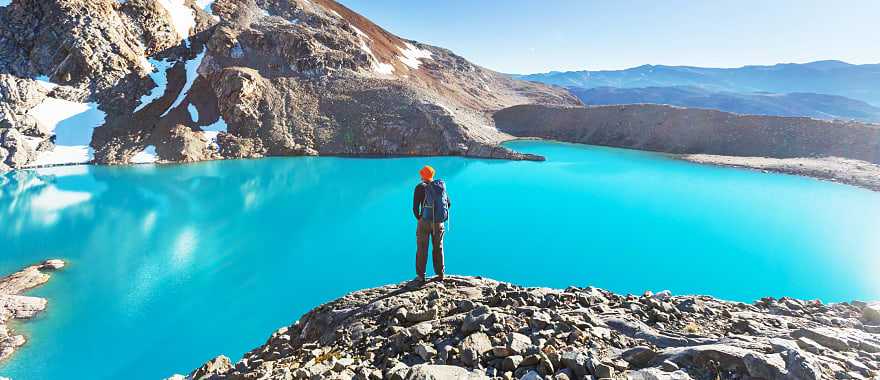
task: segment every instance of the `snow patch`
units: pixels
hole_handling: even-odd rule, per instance
[[[38,82],[36,83],[47,91],[51,91],[55,89],[58,85],[50,81],[50,80],[47,75],[44,75],[33,78]]]
[[[195,27],[195,17],[193,9],[186,5],[184,0],[157,0],[158,3],[163,6],[170,15],[172,25],[177,33],[180,40],[188,38],[191,30]]]
[[[152,73],[155,69],[154,65],[152,63],[147,57],[141,55],[139,64],[143,72],[148,73]]]
[[[68,146],[60,146],[56,145],[52,151],[39,153],[37,160],[29,164],[29,166],[46,166],[72,164],[85,164],[92,160],[93,156],[93,151],[88,145]]]
[[[160,61],[150,59],[152,60],[148,60],[152,71],[149,75],[156,85],[149,93],[142,96],[140,100],[140,104],[135,108],[134,113],[139,111],[163,95],[167,86],[167,70],[172,66],[172,62],[165,60]]]
[[[360,42],[360,47],[369,57],[373,71],[379,74],[386,75],[391,75],[394,71],[393,65],[379,61],[373,53],[366,41],[372,39],[366,34],[358,28],[350,24],[352,28],[356,33]]]
[[[202,129],[207,141],[210,142],[216,143],[219,132],[227,132],[227,125],[225,121],[221,115],[216,122],[208,126],[202,127]]]
[[[360,36],[364,37],[369,38],[369,36],[361,30],[352,24],[349,24],[350,27]]]
[[[420,49],[410,43],[406,42],[405,44],[405,48],[399,48],[403,54],[403,56],[399,56],[400,61],[411,68],[416,69],[421,65],[421,59],[431,59],[432,53],[425,49]]]
[[[131,163],[138,164],[148,164],[157,162],[158,157],[156,153],[155,146],[149,145],[141,152],[135,155],[130,161]]]
[[[207,14],[212,15],[213,15],[211,6],[216,1],[214,0],[196,0],[195,2],[197,6],[204,10]]]
[[[38,105],[29,111],[29,114],[55,135],[55,148],[48,152],[39,152],[37,160],[28,166],[37,166],[85,163],[90,162],[94,154],[89,146],[91,141],[93,130],[103,124],[106,116],[104,112],[99,110],[97,103],[79,103],[51,97],[47,97]]]
[[[190,103],[189,103],[187,107],[188,110],[190,114],[191,120],[194,122],[198,122],[199,118],[199,114],[197,108],[194,104]]]
[[[26,143],[31,149],[35,151],[38,149],[39,145],[43,140],[42,138],[29,136],[24,136],[24,139]]]
[[[332,9],[327,9],[328,12],[333,15],[337,17],[337,18],[344,19],[344,17],[339,14],[339,13]]]
[[[390,64],[378,62],[374,62],[373,67],[374,72],[384,75],[392,75],[394,71],[394,66]]]
[[[193,59],[187,61],[185,65],[186,75],[186,82],[175,101],[161,116],[163,117],[169,113],[173,109],[177,107],[182,103],[189,91],[198,75],[197,69],[200,66],[206,52],[206,47]]]

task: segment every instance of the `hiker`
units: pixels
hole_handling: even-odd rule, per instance
[[[443,180],[434,180],[435,170],[430,166],[424,166],[420,171],[421,182],[415,187],[413,201],[413,214],[417,220],[416,241],[417,239],[416,270],[417,276],[414,282],[421,283],[425,281],[426,265],[429,239],[433,247],[432,255],[434,272],[438,281],[444,281],[444,265],[443,240],[445,229],[444,222],[447,221],[451,204]]]

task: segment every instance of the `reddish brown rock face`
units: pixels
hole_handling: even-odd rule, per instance
[[[455,155],[523,159],[533,158],[497,146],[507,137],[495,129],[490,113],[508,106],[535,102],[570,105],[580,103],[564,90],[515,80],[472,64],[446,50],[402,39],[388,32],[358,14],[333,1],[216,0],[210,14],[187,1],[182,8],[169,9],[154,0],[131,0],[122,4],[109,0],[53,0],[41,2],[22,0],[0,11],[0,34],[11,37],[27,29],[35,34],[3,40],[0,72],[27,78],[45,74],[62,86],[54,91],[76,101],[97,101],[107,118],[94,132],[91,145],[96,163],[126,163],[150,144],[156,146],[161,161],[185,161],[247,156],[336,154],[343,155]],[[197,133],[220,121],[228,127],[216,141],[219,146],[216,154],[180,153],[180,126]],[[24,118],[6,118],[20,132],[28,128]],[[180,13],[192,15],[186,31],[180,33]],[[169,62],[158,73],[148,60]],[[142,105],[141,98],[156,89],[158,94]],[[15,105],[21,115],[35,105]],[[150,75],[164,79],[166,83],[156,84]]]

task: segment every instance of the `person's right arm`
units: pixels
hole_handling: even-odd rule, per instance
[[[424,200],[424,187],[420,184],[415,187],[413,199],[413,213],[417,221],[421,218],[421,212],[420,207]]]

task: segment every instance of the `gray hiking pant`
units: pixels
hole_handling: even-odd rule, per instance
[[[432,223],[431,221],[419,220],[417,225],[416,236],[417,243],[416,262],[416,271],[418,276],[425,277],[429,239],[433,247],[432,255],[434,272],[438,275],[444,275],[444,269],[443,239],[445,230],[443,223]]]

